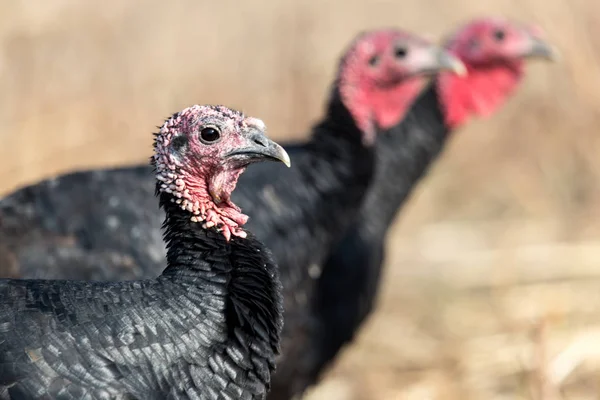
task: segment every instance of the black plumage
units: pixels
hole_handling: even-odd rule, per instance
[[[270,251],[249,233],[246,238],[234,236],[229,240],[214,227],[208,229],[191,219],[192,214],[175,203],[176,196],[163,190],[159,181],[155,188],[165,213],[164,234],[167,250],[164,273],[154,279],[118,282],[0,279],[0,399],[7,399],[264,399],[270,386],[270,375],[274,369],[283,321],[282,287]],[[258,145],[260,153],[264,145]]]

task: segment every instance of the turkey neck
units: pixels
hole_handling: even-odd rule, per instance
[[[204,303],[223,312],[230,337],[242,333],[256,339],[255,346],[250,350],[255,356],[266,359],[271,369],[274,364],[274,356],[279,350],[279,339],[283,323],[283,304],[281,283],[276,265],[272,262],[271,253],[247,231],[247,238],[232,236],[229,242],[213,227],[206,230],[200,223],[191,221],[189,212],[181,209],[176,203],[172,202],[172,194],[160,193],[160,204],[166,214],[163,226],[165,230],[164,237],[167,249],[167,267],[158,279],[185,286],[191,301]]]
[[[314,127],[312,139],[303,146],[295,157],[293,148],[291,152],[293,174],[298,178],[296,187],[292,189],[294,198],[293,203],[299,205],[294,213],[287,209],[279,215],[275,224],[283,227],[280,231],[304,240],[304,245],[312,250],[299,252],[289,239],[281,245],[272,245],[272,243],[282,243],[281,238],[261,238],[271,245],[278,263],[288,269],[306,269],[306,265],[322,262],[334,240],[347,229],[357,216],[369,183],[373,177],[375,160],[375,146],[365,146],[362,141],[362,133],[338,97],[330,102],[327,117]],[[287,287],[295,286],[288,281]],[[250,224],[257,223],[251,219]]]
[[[360,213],[359,222],[359,229],[364,236],[380,240],[384,238],[392,222],[419,179],[423,177],[434,159],[440,154],[448,137],[450,130],[445,123],[444,118],[435,84],[430,84],[416,101],[401,124],[381,133],[376,145],[376,173]]]
[[[328,107],[327,117],[313,128],[313,135],[306,147],[309,156],[306,161],[309,165],[300,166],[306,171],[308,180],[314,180],[308,183],[306,187],[312,187],[323,194],[336,198],[329,198],[331,206],[354,207],[358,210],[358,205],[362,199],[366,188],[373,176],[375,165],[375,146],[364,146],[363,141],[363,133],[356,124],[350,113],[339,97],[339,93],[336,89]],[[343,219],[347,220],[347,215],[343,215]]]
[[[363,141],[363,133],[358,127],[350,113],[341,100],[338,90],[335,90],[329,104],[326,118],[315,126],[313,136],[308,145],[309,151],[314,155],[315,161],[320,161],[329,164],[341,175],[354,174],[353,179],[368,181],[372,176],[374,170],[375,146],[364,146]]]
[[[201,222],[194,222],[190,220],[191,214],[172,201],[173,195],[161,192],[159,198],[160,206],[165,212],[165,219],[163,225],[165,242],[167,250],[167,267],[163,272],[162,276],[176,279],[180,282],[187,280],[193,282],[199,279],[223,283],[223,277],[216,276],[215,273],[231,274],[230,258],[232,249],[231,242],[227,242],[224,236],[214,228],[203,229]],[[232,237],[232,241],[245,240],[237,237]]]

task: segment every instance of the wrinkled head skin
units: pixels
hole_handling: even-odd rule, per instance
[[[543,31],[537,27],[523,25],[500,18],[480,18],[472,21],[461,28],[447,41],[446,48],[463,62],[467,69],[467,74],[459,77],[448,74],[441,74],[438,80],[439,91],[446,117],[446,122],[452,129],[462,125],[473,115],[487,117],[494,113],[514,91],[524,76],[524,67],[527,59],[536,58],[553,60],[557,54],[555,49],[543,40]]]
[[[386,129],[398,124],[404,116],[410,105],[414,101],[426,82],[425,78],[445,69],[457,73],[464,73],[464,67],[460,61],[441,48],[413,34],[395,29],[384,29],[364,33],[358,36],[350,46],[341,60],[338,72],[338,87],[342,101],[363,133],[363,144],[373,145],[377,129]]]
[[[159,191],[171,194],[175,203],[188,212],[192,221],[201,223],[206,228],[215,227],[222,232],[227,240],[234,236],[245,237],[246,233],[240,228],[247,222],[247,218],[236,205],[231,202],[230,197],[240,175],[250,163],[266,160],[281,161],[289,167],[290,163],[289,157],[283,148],[265,136],[266,126],[260,119],[245,116],[241,113],[223,106],[205,106],[195,105],[175,114],[165,121],[155,139],[153,161],[159,186]]]

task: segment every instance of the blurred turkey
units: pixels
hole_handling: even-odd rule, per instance
[[[398,212],[420,179],[424,177],[432,162],[439,156],[452,132],[463,125],[473,116],[488,117],[495,113],[515,90],[524,76],[525,59],[534,58],[552,59],[554,50],[540,36],[539,29],[496,18],[475,19],[459,29],[446,44],[446,48],[463,62],[469,72],[462,76],[442,72],[421,94],[402,123],[380,134],[377,146],[377,171],[356,221],[323,265],[311,313],[316,320],[313,333],[308,336],[315,339],[307,349],[305,364],[311,366],[310,378],[306,386],[318,380],[320,374],[335,356],[343,345],[351,341],[360,326],[373,309],[385,256],[384,245],[388,231]]]

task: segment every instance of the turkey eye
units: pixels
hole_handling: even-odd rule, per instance
[[[220,139],[220,134],[218,130],[214,128],[210,127],[206,127],[208,128],[203,128],[200,132],[200,137],[203,142],[209,143],[214,142]]]
[[[370,66],[376,66],[379,62],[379,56],[377,55],[375,55],[371,57],[368,62]]]
[[[502,30],[496,30],[493,34],[495,40],[500,41],[504,40],[505,36],[505,32]]]
[[[402,47],[396,47],[394,51],[394,56],[399,59],[403,58],[407,55],[408,51],[406,48]]]

